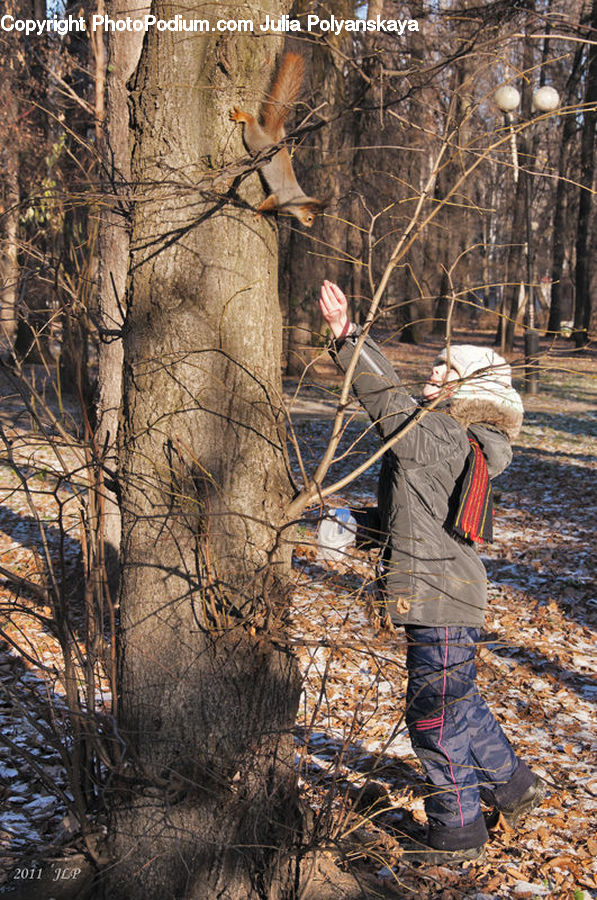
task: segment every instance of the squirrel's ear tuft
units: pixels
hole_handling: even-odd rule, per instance
[[[332,201],[333,197],[325,197],[321,199],[314,199],[314,203],[315,203],[317,207],[319,212],[323,212],[330,204]]]
[[[328,201],[321,201],[317,199],[313,198],[308,198],[301,206],[305,211],[309,211],[316,215],[322,212],[328,206]]]

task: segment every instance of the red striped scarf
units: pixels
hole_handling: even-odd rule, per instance
[[[457,502],[454,507],[455,513],[451,528],[455,533],[468,540],[479,543],[493,540],[493,504],[491,484],[484,455],[477,441],[469,435],[470,451],[466,461],[460,486],[455,493],[455,498]]]

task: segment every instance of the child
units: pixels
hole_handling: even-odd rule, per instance
[[[423,402],[447,398],[418,421],[383,457],[378,490],[378,526],[383,542],[380,585],[386,610],[394,624],[404,625],[406,631],[408,680],[406,719],[413,748],[424,766],[430,786],[425,805],[428,822],[427,846],[417,857],[433,865],[480,859],[488,834],[480,803],[480,792],[514,825],[545,796],[545,785],[516,754],[477,689],[474,656],[483,621],[487,595],[485,570],[474,548],[475,542],[491,538],[491,478],[503,471],[512,459],[511,443],[519,433],[523,414],[522,401],[512,386],[509,366],[493,350],[460,344],[440,356],[423,391]],[[352,377],[352,389],[376,426],[384,442],[402,430],[422,408],[409,394],[375,342],[367,335]],[[334,357],[340,369],[348,369],[361,329],[348,321],[346,298],[338,286],[326,281],[321,288],[320,309],[334,336]]]

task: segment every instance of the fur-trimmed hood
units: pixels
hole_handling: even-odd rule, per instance
[[[448,411],[450,415],[466,428],[475,423],[483,423],[497,428],[505,433],[511,442],[517,438],[521,429],[524,411],[521,397],[512,385],[510,366],[500,355],[490,348],[482,348],[471,345],[456,345],[441,352],[438,358],[438,362],[447,364],[458,373],[459,380],[450,400]]]
[[[481,423],[493,426],[504,432],[511,443],[519,436],[523,419],[523,410],[513,403],[499,402],[490,399],[478,398],[461,398],[455,397],[450,404],[448,410],[450,415],[466,428],[475,423]]]

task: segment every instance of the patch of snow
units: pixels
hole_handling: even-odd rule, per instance
[[[533,884],[529,882],[519,881],[514,885],[513,890],[514,894],[521,895],[544,896],[550,893],[550,889],[544,885]]]
[[[54,796],[47,796],[37,795],[23,808],[30,816],[34,821],[54,814],[58,806],[58,799]]]
[[[20,843],[28,841],[39,841],[39,834],[37,830],[33,828],[28,817],[21,812],[14,812],[10,810],[0,812],[0,831],[5,831],[9,833],[14,840],[18,840]]]
[[[396,880],[395,869],[385,866],[376,872],[376,877],[381,880]]]

